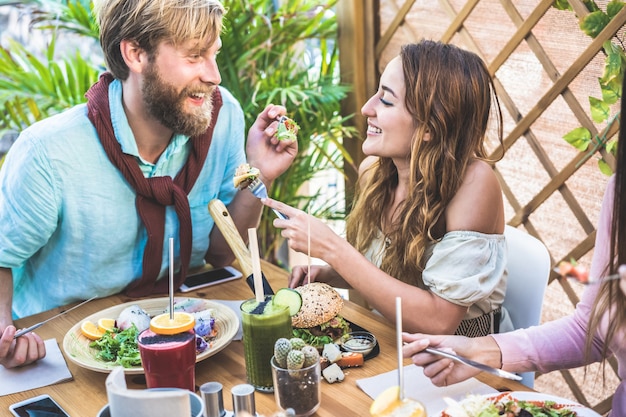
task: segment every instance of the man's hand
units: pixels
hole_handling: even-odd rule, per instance
[[[279,124],[278,119],[285,114],[286,110],[284,107],[270,104],[259,114],[255,122],[249,130],[246,148],[247,159],[249,164],[259,169],[261,173],[260,177],[263,182],[268,186],[279,176],[287,170],[297,155],[298,149],[297,141],[279,140],[276,136],[277,129]]]
[[[28,333],[15,339],[14,338],[16,331],[15,326],[10,325],[2,330],[2,335],[0,338],[0,364],[7,368],[12,368],[27,365],[45,357],[46,352],[44,342],[41,337],[33,332]]]

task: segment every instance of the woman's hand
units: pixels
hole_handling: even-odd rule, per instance
[[[620,288],[622,292],[626,295],[626,265],[620,265],[618,269],[618,272],[620,276]]]
[[[291,272],[289,280],[289,288],[295,288],[304,285],[310,282],[316,282],[314,281],[324,282],[320,277],[323,267],[319,265],[314,265],[310,266],[310,276],[309,273],[309,269],[308,265],[298,265],[294,266]]]
[[[14,338],[16,331],[15,326],[10,325],[2,330],[2,334],[0,338],[0,364],[7,368],[13,368],[30,364],[44,357],[46,353],[44,342],[41,337],[33,332],[28,333],[15,339]]]
[[[288,246],[295,251],[303,253],[322,260],[332,265],[331,258],[337,255],[337,246],[347,243],[344,239],[337,235],[333,230],[320,220],[313,216],[309,215],[303,211],[269,198],[262,199],[262,203],[269,207],[277,210],[287,216],[287,219],[275,219],[273,225],[278,228],[282,229],[281,236],[288,240]]]
[[[469,338],[462,336],[445,336],[403,333],[403,340],[405,344],[403,348],[403,356],[411,359],[414,364],[424,368],[424,375],[430,378],[435,386],[446,386],[463,381],[480,373],[478,369],[455,362],[450,359],[424,352],[424,348],[431,347],[452,352],[500,369],[501,354],[496,342],[491,337]]]

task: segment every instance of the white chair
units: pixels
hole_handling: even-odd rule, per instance
[[[531,327],[540,323],[543,300],[549,277],[551,265],[550,255],[544,244],[538,239],[523,231],[511,226],[506,225],[504,234],[506,238],[508,249],[508,259],[507,264],[508,276],[507,287],[503,304],[508,313],[512,323],[515,329]],[[534,372],[522,373],[522,383],[531,388],[534,384]]]

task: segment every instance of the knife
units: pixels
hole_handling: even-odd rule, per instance
[[[464,364],[471,366],[480,370],[486,372],[496,375],[500,377],[518,381],[522,380],[521,376],[499,369],[491,367],[486,365],[469,359],[461,356],[440,350],[433,348],[427,348],[423,351],[433,354],[445,357]]]
[[[241,269],[244,275],[247,276],[246,281],[254,292],[253,275],[253,271],[251,254],[247,246],[241,236],[230,214],[222,201],[218,199],[214,199],[209,202],[208,209],[216,225],[226,240],[239,263]],[[265,295],[273,295],[274,293],[263,273],[262,275],[263,286]]]
[[[97,298],[97,296],[94,296],[89,299],[82,302],[77,305],[59,313],[43,321],[21,330],[15,333],[14,338],[15,339],[38,328],[48,322],[69,312]]]

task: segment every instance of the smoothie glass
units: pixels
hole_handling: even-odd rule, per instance
[[[186,332],[170,335],[157,334],[148,328],[138,335],[138,345],[148,388],[180,388],[195,392],[196,338],[193,329]]]
[[[246,300],[241,305],[243,337],[246,371],[248,382],[257,390],[263,392],[273,392],[272,370],[270,361],[273,355],[274,344],[278,338],[292,338],[291,317],[287,306],[273,305],[272,296],[266,296],[264,301],[260,303],[253,299]]]

